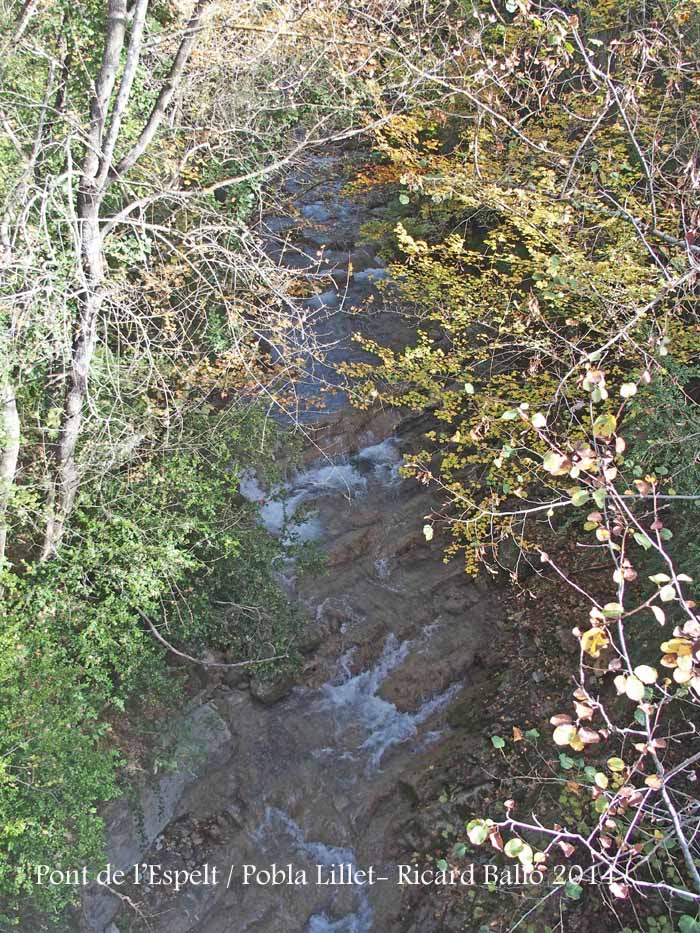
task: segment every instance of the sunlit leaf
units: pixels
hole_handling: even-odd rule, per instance
[[[617,757],[612,757],[607,760],[607,765],[610,771],[617,773],[621,772],[625,770],[626,766],[624,762],[621,758]]]
[[[613,435],[617,427],[617,420],[615,416],[611,414],[604,414],[596,418],[593,424],[593,432],[595,436],[607,439]]]
[[[640,665],[634,668],[634,674],[643,684],[648,685],[655,683],[657,679],[658,675],[657,671],[649,665]]]
[[[640,703],[644,698],[644,683],[634,675],[630,675],[627,679],[625,686],[625,692],[629,699]]]

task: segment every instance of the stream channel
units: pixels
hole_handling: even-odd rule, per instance
[[[330,394],[323,412],[312,411],[320,383],[334,385],[337,362],[362,357],[350,334],[360,329],[374,339],[399,347],[410,339],[410,328],[384,305],[376,283],[388,275],[369,244],[361,242],[360,224],[387,216],[389,208],[376,192],[347,194],[345,186],[354,158],[342,151],[314,159],[285,179],[285,211],[260,223],[270,252],[280,263],[314,277],[323,271],[326,289],[308,303],[317,312],[314,329],[330,347],[323,364],[312,365],[308,381],[297,386],[303,417],[314,437],[297,472],[279,490],[263,490],[252,473],[243,478],[242,494],[259,504],[261,521],[275,535],[291,527],[301,539],[317,541],[327,556],[327,570],[298,581],[288,568],[286,586],[310,617],[300,642],[306,663],[296,683],[260,684],[239,670],[216,678],[183,720],[178,748],[180,766],[141,788],[139,813],[124,799],[107,809],[109,858],[113,866],[125,868],[139,862],[160,865],[159,871],[218,867],[217,883],[182,886],[143,882],[121,888],[121,898],[95,887],[84,896],[82,927],[91,933],[118,933],[149,929],[158,933],[355,933],[428,929],[400,915],[405,888],[398,884],[398,864],[410,860],[401,834],[415,807],[409,779],[429,767],[449,731],[444,714],[467,686],[500,618],[492,590],[467,579],[458,561],[445,565],[438,541],[428,545],[420,531],[434,503],[427,489],[398,475],[403,451],[411,441],[411,425],[386,411],[353,412],[342,393]],[[246,864],[268,872],[275,864],[286,880],[278,885],[244,870]],[[372,866],[375,884],[335,883]],[[372,314],[352,313],[369,301]],[[306,877],[307,884],[289,884],[290,878]]]

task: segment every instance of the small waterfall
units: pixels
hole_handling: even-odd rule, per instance
[[[332,464],[314,466],[297,474],[287,483],[275,486],[266,492],[261,486],[255,474],[249,470],[241,476],[239,490],[244,498],[258,505],[260,518],[266,529],[276,536],[284,535],[286,541],[304,542],[319,539],[322,533],[320,520],[314,513],[295,521],[295,516],[304,503],[327,492],[334,492],[352,498],[366,489],[368,480],[350,463]]]
[[[239,484],[239,491],[244,498],[258,506],[260,519],[267,530],[276,536],[283,536],[286,541],[306,542],[319,539],[323,534],[319,517],[312,512],[296,521],[295,517],[303,504],[325,494],[339,494],[350,500],[366,492],[369,478],[383,486],[391,486],[400,481],[399,469],[403,461],[395,441],[389,438],[379,443],[362,448],[354,457],[338,463],[320,462],[294,475],[288,482],[274,486],[267,491],[262,487],[255,473],[249,470],[242,474]]]
[[[352,750],[358,752],[367,754],[366,775],[380,768],[383,757],[389,749],[416,736],[420,725],[446,706],[461,687],[461,683],[455,683],[439,694],[425,701],[415,712],[402,712],[392,703],[378,695],[378,689],[392,670],[399,666],[417,645],[417,641],[399,641],[391,632],[385,642],[382,653],[373,667],[352,676],[349,667],[354,649],[344,653],[338,661],[342,679],[328,683],[321,688],[321,705],[332,712],[336,725],[337,747],[316,750],[319,757],[337,755],[347,758],[349,750],[339,751],[344,739],[349,732],[352,736],[359,726],[368,736]],[[427,641],[436,627],[430,626],[424,631],[422,641]],[[431,733],[434,739],[440,733]]]
[[[365,447],[357,453],[356,458],[361,464],[370,466],[373,470],[378,481],[387,486],[395,485],[402,480],[399,471],[403,463],[403,458],[394,439],[390,437],[381,442]]]
[[[279,841],[281,837],[288,840],[294,853],[309,864],[314,874],[317,866],[325,866],[330,869],[336,866],[349,866],[354,872],[358,868],[353,849],[308,841],[301,827],[286,813],[277,807],[266,807],[265,819],[256,836],[263,845],[269,840],[275,850],[279,850]],[[365,885],[352,885],[357,907],[355,911],[335,921],[327,913],[323,912],[312,915],[308,922],[307,933],[371,933],[373,916]]]

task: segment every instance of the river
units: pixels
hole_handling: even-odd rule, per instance
[[[161,866],[160,871],[196,871],[206,864],[219,869],[217,884],[185,884],[180,891],[159,883],[124,886],[121,901],[103,891],[85,899],[85,926],[94,933],[149,929],[159,933],[327,933],[412,930],[410,921],[399,920],[404,890],[398,883],[397,865],[408,858],[400,832],[415,806],[407,776],[429,767],[447,733],[445,712],[470,682],[498,617],[497,604],[487,587],[468,581],[460,567],[443,563],[440,542],[426,543],[421,531],[425,516],[435,504],[427,489],[399,474],[403,451],[412,441],[411,430],[394,412],[351,410],[337,375],[338,362],[363,357],[350,335],[359,328],[373,338],[399,345],[410,338],[410,326],[387,306],[378,284],[388,276],[370,244],[362,242],[360,227],[367,219],[387,217],[387,206],[374,195],[348,194],[344,187],[354,165],[346,152],[316,158],[286,179],[286,211],[263,219],[261,228],[271,254],[284,265],[325,283],[324,290],[304,305],[314,316],[306,324],[326,347],[324,361],[309,360],[309,377],[295,383],[295,405],[309,438],[302,465],[275,489],[263,488],[253,473],[245,475],[240,491],[259,506],[260,520],[270,532],[316,541],[328,557],[326,571],[297,578],[293,564],[280,570],[291,597],[303,605],[310,620],[301,640],[306,662],[298,680],[266,695],[245,677],[219,678],[190,716],[193,753],[190,766],[165,779],[158,793],[147,797],[140,844],[122,804],[110,814],[110,853],[116,864],[139,860]],[[354,883],[373,872],[374,884]],[[197,736],[205,746],[197,758]]]

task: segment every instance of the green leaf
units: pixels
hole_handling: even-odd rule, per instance
[[[599,509],[602,509],[606,498],[606,491],[604,487],[599,487],[593,494],[593,498],[595,502]]]
[[[593,432],[596,437],[609,438],[614,434],[617,427],[617,420],[615,416],[611,414],[604,414],[596,418],[593,424]]]
[[[564,891],[567,897],[573,900],[578,900],[582,897],[583,890],[582,886],[569,880],[565,885]]]
[[[410,201],[410,199],[408,195],[404,193],[401,193],[398,198],[399,202],[403,205],[408,205]]]
[[[625,770],[626,766],[624,762],[621,758],[617,757],[612,757],[608,759],[607,764],[609,770],[615,773],[619,773]]]
[[[438,870],[443,871],[448,871],[449,867],[448,862],[444,859],[440,859],[436,862]]]
[[[519,413],[517,409],[509,409],[504,412],[501,416],[501,420],[508,421],[517,419],[519,417]]]
[[[532,863],[534,853],[533,852],[532,847],[525,843],[521,850],[518,854],[518,858],[520,862],[524,865],[531,865]]]
[[[579,507],[583,505],[588,501],[589,497],[589,492],[585,489],[577,489],[571,496],[571,501],[574,506]]]
[[[507,842],[504,847],[504,851],[505,855],[511,858],[516,858],[526,845],[521,839],[514,837]]]
[[[467,825],[467,834],[470,841],[475,845],[482,845],[486,840],[489,833],[489,826],[482,820],[472,820]]]
[[[634,540],[645,550],[649,550],[652,546],[652,542],[647,535],[636,531],[633,535]]]
[[[500,735],[495,735],[491,737],[491,743],[495,749],[500,749],[504,748],[506,743],[504,739]]]
[[[563,475],[568,472],[571,465],[570,461],[565,457],[553,451],[543,458],[542,467],[548,472],[553,475]]]
[[[624,610],[623,606],[617,602],[609,602],[603,608],[603,615],[609,618],[616,618],[623,614]]]
[[[575,765],[575,760],[573,759],[565,753],[560,753],[559,758],[560,765],[562,769],[567,770],[572,769]]]

